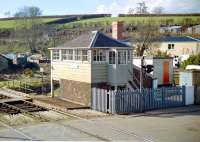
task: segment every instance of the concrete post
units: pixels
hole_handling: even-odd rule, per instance
[[[50,80],[51,84],[51,97],[54,97],[54,94],[53,89],[54,91],[53,82],[53,74],[52,76],[53,68],[52,64],[53,58],[53,54],[51,49],[50,52],[50,57],[51,61],[50,59],[51,63],[51,73],[50,78],[51,82]]]

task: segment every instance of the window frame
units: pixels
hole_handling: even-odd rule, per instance
[[[92,61],[96,63],[106,62],[106,50],[100,49],[96,49],[92,50],[92,57],[93,55],[92,60]]]
[[[127,53],[127,62],[130,62],[131,60],[131,50],[128,50]]]
[[[126,65],[127,63],[127,51],[125,50],[118,50],[118,64],[121,65]]]
[[[73,59],[73,49],[63,49],[61,54],[62,56],[62,60],[65,61],[72,61]],[[69,52],[72,51],[71,53]],[[64,52],[65,52],[65,53],[64,54]],[[64,59],[64,57],[65,57],[65,58]]]
[[[74,52],[74,61],[82,61],[82,50],[78,49],[75,49]]]
[[[53,49],[52,52],[52,59],[53,61],[57,61],[60,60],[60,50],[58,49]]]
[[[175,44],[171,44],[173,43],[169,44],[168,45],[168,50],[174,50],[175,48]]]
[[[82,61],[89,61],[88,60],[88,50],[87,49],[83,49],[82,51]],[[83,54],[85,52],[87,54]],[[85,57],[85,60],[84,59]]]
[[[116,63],[116,59],[115,61],[116,57],[116,52],[114,51],[109,51],[109,60],[108,58],[109,62],[107,62],[111,65],[117,64]]]

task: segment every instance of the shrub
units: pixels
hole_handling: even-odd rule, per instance
[[[167,53],[167,51],[164,51],[158,50],[156,51],[152,54],[156,57],[170,57],[170,54]]]
[[[196,55],[191,55],[188,59],[183,62],[182,61],[181,67],[185,69],[187,65],[200,65],[200,53]]]
[[[34,73],[33,72],[30,68],[26,68],[24,71],[25,76],[32,77],[33,77]]]

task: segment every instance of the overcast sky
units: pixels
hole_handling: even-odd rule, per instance
[[[53,15],[74,14],[96,13],[111,13],[115,15],[119,13],[127,13],[129,9],[129,8],[133,8],[137,7],[137,3],[142,1],[140,0],[0,0],[1,4],[0,5],[0,17],[5,17],[5,13],[9,11],[10,11],[11,15],[12,15],[20,8],[24,6],[36,6],[40,8],[43,12],[43,15]],[[200,0],[143,0],[145,1],[149,11],[151,11],[156,7],[160,6],[164,8],[164,12],[167,13],[200,13]]]

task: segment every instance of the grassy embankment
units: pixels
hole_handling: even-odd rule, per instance
[[[195,22],[200,19],[200,16],[167,16],[161,17],[157,16],[159,17],[113,17],[97,18],[85,20],[82,20],[69,23],[62,25],[63,27],[67,28],[71,28],[75,25],[79,25],[81,27],[87,26],[87,27],[91,26],[98,25],[106,26],[111,25],[112,22],[115,21],[122,21],[126,24],[131,24],[146,23],[150,20],[152,20],[156,23],[154,24],[162,24],[162,23],[167,21],[168,20],[173,20],[173,23],[174,25],[183,24],[184,19],[189,19],[193,20],[190,22]]]
[[[14,20],[0,20],[0,29],[11,29],[15,27],[15,25],[16,21]],[[45,23],[60,19],[61,18],[43,18],[41,19],[43,23]]]

